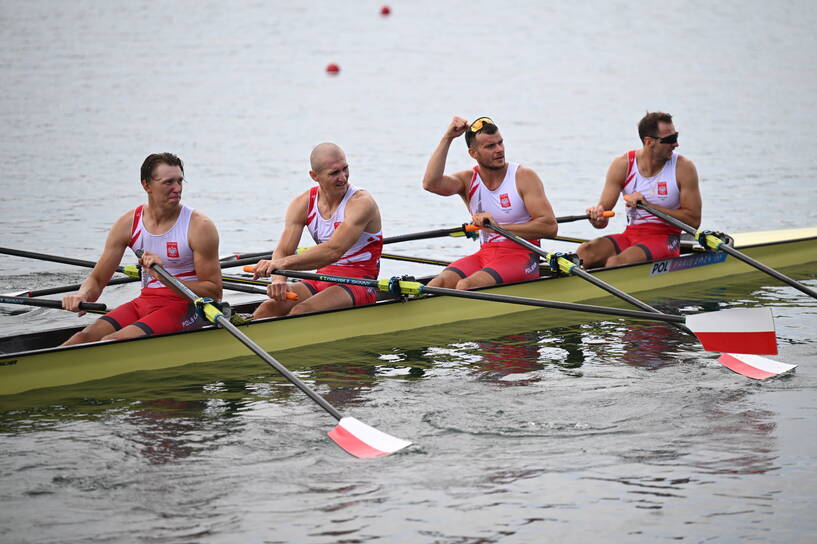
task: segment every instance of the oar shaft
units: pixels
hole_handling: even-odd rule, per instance
[[[222,313],[218,312],[211,318],[222,327],[288,380],[302,391],[337,420],[342,419],[342,414],[310,388],[285,367],[235,327]],[[185,285],[159,265],[153,265],[153,270],[164,280],[167,285],[171,286],[190,301],[195,303],[200,297]]]
[[[423,293],[435,294],[462,298],[523,305],[547,308],[617,316],[674,323],[685,323],[685,317],[661,313],[656,310],[655,313],[591,305],[535,299],[475,291],[461,290],[427,286],[414,282],[409,282],[417,285],[417,290]],[[383,283],[379,280],[346,277],[288,270],[274,270],[271,274],[290,277],[369,287],[383,290]]]
[[[41,299],[24,297],[18,297],[0,296],[0,303],[9,304],[13,304],[33,306],[59,309],[63,309],[62,302],[58,300]],[[83,302],[79,304],[79,309],[85,311],[90,311],[103,312],[107,311],[106,305],[101,303],[95,303]]]
[[[729,246],[725,243],[720,243],[716,249],[722,251],[751,266],[812,297],[817,299],[817,290],[812,289],[793,279]],[[671,216],[639,201],[637,205],[641,208],[670,224],[696,237],[698,233],[694,228]]]
[[[10,248],[0,247],[0,253],[21,257],[54,262],[90,268],[94,267],[96,263],[90,261],[66,257],[14,249]]]

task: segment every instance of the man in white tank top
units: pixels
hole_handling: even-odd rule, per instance
[[[149,268],[155,263],[164,267],[200,296],[220,300],[222,293],[221,271],[218,260],[218,235],[215,225],[203,213],[183,206],[181,200],[184,173],[182,160],[170,153],[150,154],[141,165],[141,184],[147,195],[148,203],[127,212],[116,221],[109,232],[102,255],[76,295],[64,296],[63,308],[83,314],[79,309],[79,303],[96,301],[118,266],[127,248],[141,249],[145,252],[139,261],[143,268],[143,287],[139,297],[116,308],[71,337],[64,345],[106,340],[115,340],[155,334],[163,334],[200,326],[204,323],[196,314],[195,308],[187,299],[163,284],[161,279]]]
[[[460,195],[472,215],[473,223],[482,227],[487,220],[537,244],[539,238],[551,238],[557,234],[558,225],[540,179],[534,171],[518,164],[506,162],[504,141],[495,123],[485,116],[471,123],[460,117],[454,117],[430,159],[423,180],[423,189],[443,196]],[[481,246],[479,252],[454,262],[428,284],[448,288],[468,289],[535,278],[539,277],[539,264],[537,255],[488,229],[481,231]],[[451,142],[464,133],[469,155],[478,163],[474,169],[444,175],[445,163]]]
[[[615,206],[619,194],[623,194],[627,209],[628,225],[624,232],[595,239],[580,245],[577,252],[585,268],[621,265],[670,258],[680,254],[680,230],[635,206],[638,201],[643,201],[651,206],[696,228],[700,225],[701,201],[697,172],[692,161],[676,153],[678,133],[673,124],[671,115],[661,112],[651,112],[641,119],[638,126],[642,147],[615,158],[609,166],[604,187],[598,205],[587,209],[592,226],[600,229],[607,227],[608,221],[601,213]]]
[[[255,267],[255,278],[269,276],[275,270],[316,270],[322,274],[374,279],[378,277],[383,238],[381,219],[378,206],[370,193],[349,184],[349,167],[343,150],[334,143],[322,143],[315,147],[310,156],[310,176],[318,185],[298,195],[290,204],[287,210],[284,229],[270,260],[261,260]],[[270,299],[259,306],[252,317],[257,318],[321,311],[376,302],[377,291],[373,288],[307,280],[291,283],[281,276],[273,276],[267,290]],[[306,226],[317,245],[299,254],[295,253]],[[286,295],[289,290],[297,295],[297,300],[289,300]]]

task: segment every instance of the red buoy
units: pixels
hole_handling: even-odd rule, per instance
[[[332,63],[331,63],[326,66],[326,72],[330,74],[337,74],[340,72],[340,68],[338,64]]]
[[[391,10],[389,6],[387,5],[383,5],[379,13],[383,16],[388,16],[391,12]]]

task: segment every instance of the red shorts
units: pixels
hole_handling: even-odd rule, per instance
[[[332,282],[312,280],[300,280],[310,291],[314,295],[332,286],[337,286],[345,290],[350,294],[354,306],[374,303],[377,299],[377,289],[373,287],[368,287],[352,285],[348,285]],[[373,276],[370,268],[357,267],[344,265],[330,265],[319,269],[315,273],[322,274],[340,276],[371,279],[377,279],[376,272]]]
[[[540,276],[538,255],[512,242],[489,242],[482,245],[479,251],[469,256],[460,259],[450,264],[445,270],[450,270],[465,278],[481,270],[489,274],[499,283],[508,283],[537,278]]]
[[[665,225],[649,224],[628,225],[623,233],[605,236],[614,244],[616,255],[629,247],[636,246],[643,250],[649,261],[658,260],[680,256],[680,230]]]
[[[99,318],[112,324],[117,331],[129,325],[134,325],[145,331],[146,335],[162,334],[201,327],[205,322],[198,315],[193,304],[186,299],[182,298],[168,287],[160,288],[143,288],[139,297],[116,308]]]

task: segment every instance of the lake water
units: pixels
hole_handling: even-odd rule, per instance
[[[0,1],[0,165],[0,245],[95,260],[112,221],[143,200],[137,171],[147,153],[170,150],[186,160],[185,202],[212,217],[221,232],[221,254],[273,249],[290,199],[308,187],[308,151],[320,141],[335,141],[347,151],[353,183],[371,190],[382,209],[385,236],[457,225],[468,220],[462,202],[421,191],[424,166],[452,115],[493,117],[506,139],[507,157],[537,170],[558,215],[576,214],[596,201],[610,159],[639,145],[635,125],[646,110],[669,110],[681,135],[679,152],[696,162],[704,198],[704,227],[733,232],[816,225],[815,168],[817,5],[812,2],[677,2],[637,5],[620,2],[410,2],[393,4],[388,18],[376,3],[160,2],[26,2]],[[477,334],[454,327],[424,338],[409,334],[289,354],[284,361],[342,411],[417,444],[400,454],[364,462],[349,457],[324,436],[334,421],[255,358],[133,375],[0,400],[0,542],[415,542],[466,543],[559,541],[812,542],[817,525],[813,518],[817,389],[817,301],[758,274],[715,285],[700,284],[644,297],[666,311],[695,305],[770,306],[776,318],[781,360],[800,365],[791,376],[758,384],[731,373],[689,338],[670,329],[607,319],[542,329],[534,311]],[[78,282],[86,272],[62,265],[1,256],[0,292]],[[0,327],[8,335],[86,321],[64,312],[0,308]],[[475,249],[463,239],[436,239],[391,246],[389,252],[451,260]],[[434,267],[384,260],[382,275],[433,273]],[[449,155],[448,171],[472,166],[459,140]],[[128,287],[111,287],[101,300],[112,305],[134,296]],[[813,264],[786,271],[817,288]],[[594,236],[589,224],[563,225],[564,235]],[[332,61],[342,69],[334,78],[323,70]],[[624,228],[621,212],[609,232]]]

